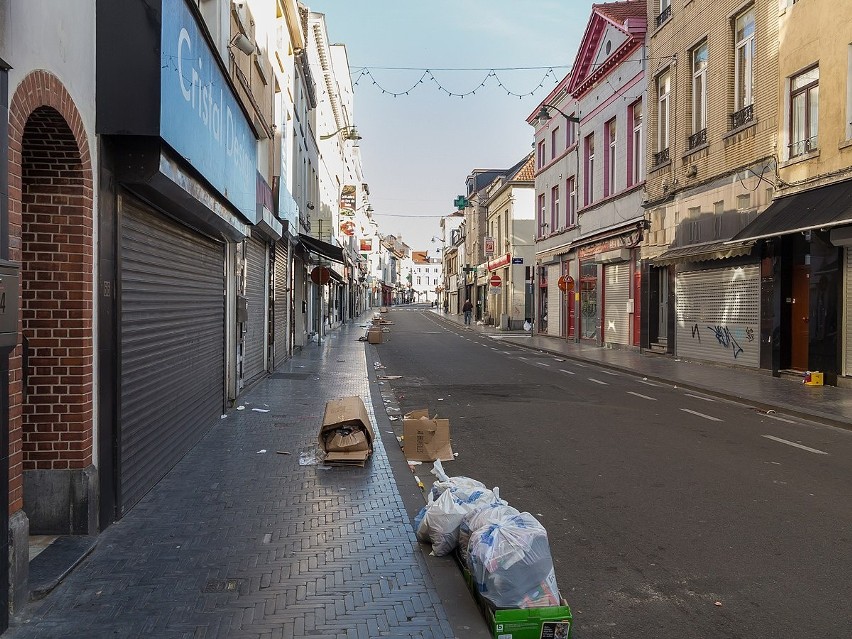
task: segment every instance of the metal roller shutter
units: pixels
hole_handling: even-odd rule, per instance
[[[676,277],[675,299],[676,317],[676,354],[680,356],[750,367],[759,367],[760,282],[758,265],[743,266],[678,273]]]
[[[289,338],[288,333],[288,302],[289,290],[287,245],[280,240],[275,246],[274,293],[274,363],[276,367],[287,359]]]
[[[627,307],[629,298],[629,262],[604,265],[604,271],[604,329],[603,342],[629,345],[629,316]]]
[[[224,245],[194,232],[123,197],[120,201],[120,412],[119,461],[120,509],[124,514],[179,461],[218,419],[224,405],[224,350],[225,334],[224,273]]]
[[[246,293],[248,317],[244,338],[243,355],[243,383],[249,383],[265,372],[265,357],[266,295],[266,245],[262,242],[249,237],[246,241]]]
[[[843,375],[848,376],[852,375],[852,248],[845,248],[844,298],[843,331],[844,368]]]
[[[547,332],[549,335],[560,336],[562,331],[562,294],[558,287],[558,282],[561,275],[562,268],[561,264],[547,266],[548,293],[547,291],[548,307],[548,315]]]

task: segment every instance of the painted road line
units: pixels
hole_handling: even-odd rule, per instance
[[[768,414],[764,414],[764,416],[775,420],[783,422],[792,424],[796,424],[797,422],[796,421],[777,416]]]
[[[575,362],[574,365],[579,366],[577,367],[583,368],[587,367],[586,365],[578,362]]]
[[[522,356],[518,356],[518,359],[527,361],[527,358]]]
[[[594,378],[586,378],[590,381],[601,385],[609,385],[608,383]]]
[[[631,391],[627,391],[627,393],[637,397],[652,401],[657,401],[657,399],[656,398],[645,395]]]
[[[550,365],[546,363],[540,362],[538,362],[539,365],[547,367],[550,367]]]
[[[602,368],[600,372],[613,376],[618,376],[618,373],[615,373],[615,372],[603,369]]]
[[[711,398],[693,394],[687,393],[686,392],[685,396],[709,402],[714,402],[717,401]]]
[[[817,454],[827,455],[827,452],[812,448],[790,441],[769,435],[763,435],[763,437],[771,440],[801,449],[810,452]]]
[[[680,410],[712,421],[721,422],[722,420],[718,418],[714,417],[695,411],[689,409],[681,408]]]
[[[559,371],[568,374],[573,375],[576,374],[572,371],[567,370],[563,369],[559,369]]]
[[[636,380],[640,383],[654,387],[660,387],[660,385],[646,380]]]

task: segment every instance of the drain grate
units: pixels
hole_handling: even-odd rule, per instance
[[[279,373],[275,373],[269,376],[269,379],[284,379],[301,380],[303,381],[312,377],[313,373],[290,373],[283,372]]]
[[[231,592],[237,592],[240,584],[242,580],[238,579],[212,579],[207,582],[201,592],[208,593]]]

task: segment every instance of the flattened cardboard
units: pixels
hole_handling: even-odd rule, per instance
[[[363,463],[372,454],[372,445],[374,434],[369,415],[360,397],[352,396],[328,401],[326,405],[325,413],[318,437],[320,449],[326,453],[325,458],[326,463]],[[325,432],[336,429],[341,426],[349,426],[359,429],[346,436],[337,434],[326,443],[323,436]]]
[[[445,419],[429,418],[428,409],[418,409],[405,414],[403,421],[403,448],[406,459],[410,461],[450,461],[455,459],[450,443],[449,420]]]

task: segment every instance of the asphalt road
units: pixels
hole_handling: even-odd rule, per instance
[[[390,340],[376,347],[386,374],[403,377],[389,382],[403,411],[424,407],[449,419],[457,461],[446,464],[451,475],[466,475],[500,488],[500,495],[519,510],[532,512],[547,528],[559,585],[575,616],[575,639],[644,637],[665,638],[847,638],[852,636],[852,460],[852,431],[764,414],[749,407],[500,342],[420,310],[393,309]]]

